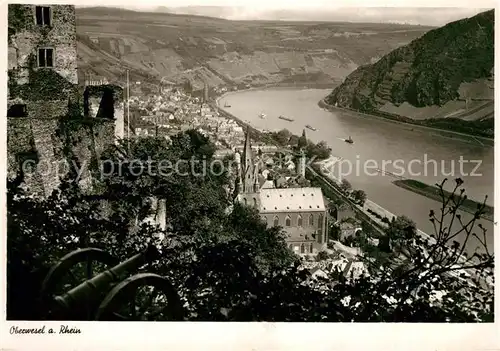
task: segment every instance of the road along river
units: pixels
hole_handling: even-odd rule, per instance
[[[346,178],[355,189],[364,189],[369,199],[397,215],[406,215],[415,221],[419,229],[429,234],[435,233],[428,214],[431,209],[439,213],[440,203],[394,185],[392,182],[400,177],[416,179],[428,184],[434,184],[448,178],[446,189],[451,191],[455,185],[454,178],[461,177],[465,182],[466,195],[477,201],[481,201],[488,195],[487,204],[493,206],[494,169],[494,148],[458,138],[442,137],[439,132],[343,110],[327,111],[318,106],[318,102],[330,93],[329,89],[289,89],[278,88],[274,89],[241,91],[227,94],[218,100],[219,106],[236,117],[258,129],[275,131],[286,128],[294,134],[299,135],[305,130],[308,138],[315,142],[323,140],[332,148],[332,155],[342,157],[342,162],[337,162],[332,169],[336,177]],[[489,249],[493,252],[493,222],[483,219],[479,221],[488,231],[487,240]],[[461,220],[466,221],[473,216],[463,211]],[[280,115],[293,119],[293,121],[278,119]],[[345,139],[350,137],[354,140],[353,144],[346,143]],[[306,125],[312,126],[317,131],[305,129]],[[452,228],[457,228],[459,224],[455,221]],[[223,107],[226,103],[232,107]],[[265,113],[265,118],[258,117]],[[482,236],[478,228],[477,234]]]

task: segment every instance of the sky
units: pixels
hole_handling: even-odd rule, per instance
[[[384,22],[416,24],[434,26],[440,26],[455,20],[472,16],[478,13],[495,7],[495,0],[457,0],[453,1],[443,0],[418,0],[408,1],[374,0],[370,1],[350,0],[309,0],[305,1],[291,0],[169,0],[165,1],[157,0],[145,0],[140,2],[108,0],[104,3],[97,0],[89,0],[85,4],[96,6],[108,6],[124,8],[139,11],[153,11],[161,7],[175,13],[184,13],[210,16],[236,20],[308,20],[331,21],[366,22]],[[400,7],[406,4],[419,7]],[[472,2],[474,8],[469,7]]]

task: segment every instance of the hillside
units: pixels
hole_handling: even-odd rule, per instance
[[[106,77],[109,81],[123,82],[126,68],[131,70],[131,80],[159,81],[162,77],[178,84],[190,79],[195,89],[202,89],[204,80],[212,87],[225,85],[234,86],[249,86],[283,83],[294,83],[330,86],[337,84],[359,66],[373,62],[394,49],[408,43],[428,31],[431,27],[390,24],[380,24],[262,21],[232,21],[215,18],[154,12],[140,12],[111,8],[77,8],[78,57],[82,75],[90,73],[96,77]]]
[[[493,87],[494,43],[494,11],[490,10],[469,18],[450,23],[440,28],[432,30],[409,44],[396,49],[385,56],[376,63],[360,67],[350,74],[340,86],[336,87],[325,101],[332,105],[356,109],[367,112],[385,113],[408,117],[415,120],[424,120],[432,118],[442,118],[466,121],[479,121],[493,117],[494,94]],[[490,127],[490,123],[482,123]]]

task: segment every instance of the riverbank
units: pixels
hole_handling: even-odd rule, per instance
[[[434,186],[429,185],[416,180],[410,179],[403,180],[399,180],[393,181],[393,184],[405,189],[439,202],[443,201],[440,194],[440,189]],[[465,199],[460,209],[466,212],[473,214],[477,211],[479,205],[481,204],[473,200],[469,199]],[[494,214],[494,208],[485,204],[484,213],[481,217],[482,218],[493,222]],[[452,195],[450,192],[443,190],[444,195],[447,199]],[[461,196],[455,195],[455,199],[458,201]]]
[[[251,139],[255,140],[268,143],[273,145],[278,146],[272,138],[268,136],[262,131],[258,129],[253,127],[250,123],[244,121],[232,114],[226,110],[219,106],[219,98],[215,104],[211,105],[219,112],[219,114],[226,118],[230,119],[234,121],[241,127],[249,132]]]
[[[215,104],[221,108],[220,104],[220,100],[229,96],[240,93],[255,91],[276,90],[274,89],[285,90],[292,90],[315,89],[325,89],[330,87],[326,87],[319,85],[304,86],[302,85],[298,86],[294,84],[280,83],[272,84],[263,86],[246,88],[247,89],[241,89],[227,92],[221,95],[215,97]]]
[[[397,124],[408,125],[412,131],[415,127],[417,129],[430,131],[436,133],[440,137],[458,139],[462,141],[475,144],[479,144],[483,146],[494,146],[494,139],[455,131],[443,128],[426,126],[421,124],[423,122],[414,120],[401,116],[393,116],[386,113],[371,113],[363,112],[353,109],[341,107],[336,107],[328,104],[323,97],[318,103],[318,106],[331,111],[340,110],[357,113],[357,114],[383,120]]]

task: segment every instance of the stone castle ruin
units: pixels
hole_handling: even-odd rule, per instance
[[[67,174],[69,165],[78,165],[82,172],[78,180],[85,189],[92,186],[92,172],[96,171],[95,166],[105,148],[118,138],[122,138],[124,125],[123,121],[124,109],[123,88],[112,85],[79,86],[77,75],[76,24],[75,7],[71,5],[39,5],[8,4],[8,103],[7,110],[8,178],[22,176],[30,193],[42,196],[49,196],[60,182],[60,178]]]

